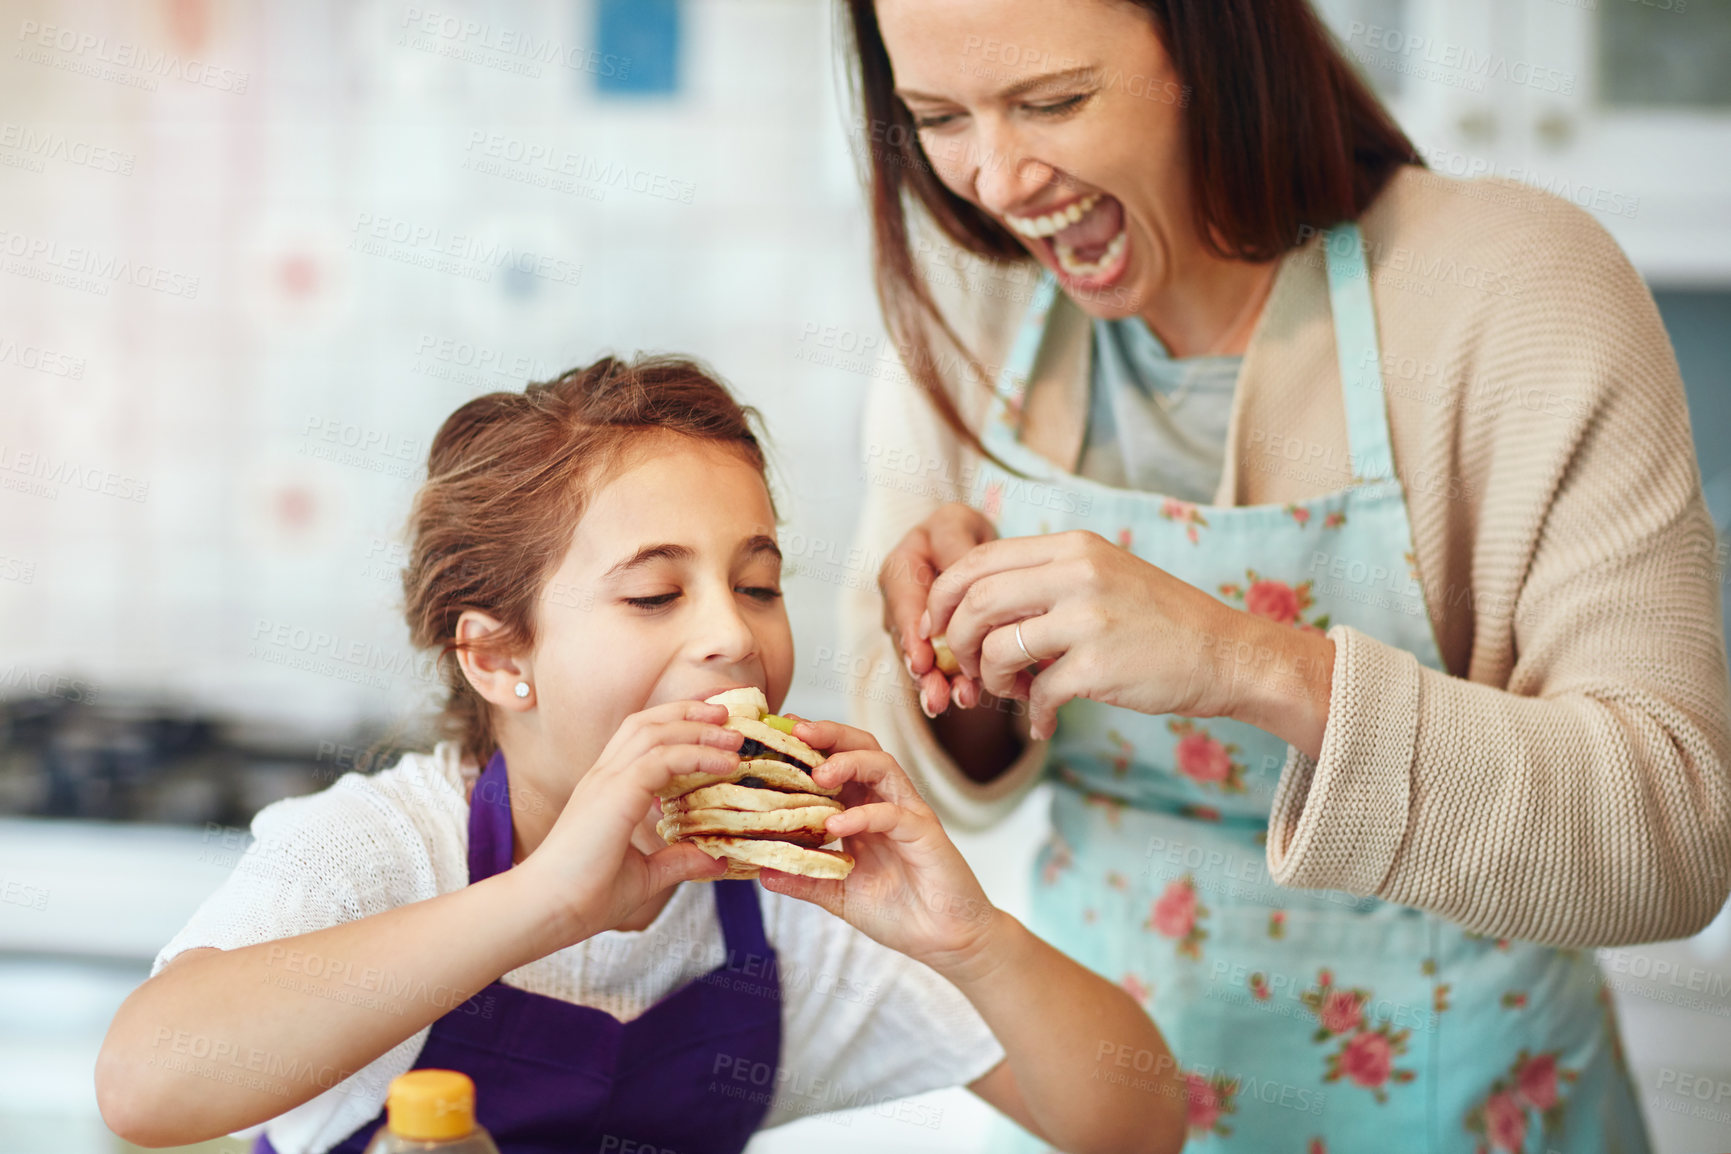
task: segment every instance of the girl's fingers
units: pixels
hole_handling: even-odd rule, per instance
[[[875,751],[855,751],[836,755],[814,770],[812,776],[821,785],[831,789],[852,782],[867,787],[886,801],[902,806],[926,810],[923,800],[892,755]]]
[[[656,736],[663,725],[686,725],[701,728],[706,726],[721,731],[721,723],[727,719],[727,707],[686,700],[662,703],[629,716],[609,740],[596,765],[628,763],[653,745],[667,740]]]
[[[713,704],[692,700],[668,701],[640,712],[633,716],[642,727],[690,721],[698,723],[717,724],[726,720],[728,713],[726,705]]]
[[[815,721],[800,719],[795,724],[794,735],[819,752],[836,753],[858,750],[868,750],[875,751],[881,748],[875,738],[864,730],[835,721]]]
[[[624,765],[636,762],[656,748],[680,745],[700,745],[734,753],[742,746],[743,735],[734,730],[724,728],[719,722],[680,719],[655,722],[641,726],[610,756],[604,757],[598,764]],[[722,710],[721,720],[725,720],[725,706],[705,707]]]
[[[618,822],[626,831],[643,821],[656,801],[656,795],[676,775],[700,773],[722,776],[736,769],[739,763],[737,755],[703,746],[686,745],[658,747],[617,772],[602,776],[587,774],[578,784],[560,816],[581,811],[582,817],[568,819],[592,824],[598,830],[606,821]]]
[[[645,860],[648,871],[648,893],[654,894],[677,883],[693,880],[718,877],[726,872],[726,862],[712,857],[694,845],[686,843],[676,843],[647,856]]]
[[[912,816],[909,811],[898,805],[886,801],[855,806],[830,816],[825,823],[825,832],[831,836],[844,838],[868,834],[885,834],[898,841],[911,841],[918,837],[920,831],[912,829],[908,820]]]
[[[841,918],[845,907],[845,884],[842,880],[814,878],[765,868],[759,871],[758,881],[765,889],[814,904]]]
[[[653,794],[676,775],[697,773],[726,774],[736,769],[740,763],[737,753],[706,746],[689,744],[656,747],[632,763],[625,775],[634,786]]]

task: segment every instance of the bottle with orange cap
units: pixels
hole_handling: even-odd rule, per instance
[[[489,1134],[475,1121],[475,1093],[473,1081],[461,1072],[437,1069],[414,1069],[392,1080],[388,1091],[386,1124],[380,1128],[366,1148],[365,1154],[405,1154],[437,1151],[441,1154],[500,1154]]]

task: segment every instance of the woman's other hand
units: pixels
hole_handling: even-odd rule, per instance
[[[884,628],[900,649],[919,692],[921,707],[929,718],[938,715],[955,699],[970,707],[979,701],[978,684],[959,674],[952,678],[937,669],[929,633],[922,633],[919,626],[927,610],[928,595],[935,579],[977,546],[998,539],[995,527],[980,511],[962,502],[946,503],[902,538],[880,568],[878,583],[884,602]]]

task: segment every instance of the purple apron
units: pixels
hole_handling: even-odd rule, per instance
[[[415,1067],[457,1069],[476,1083],[477,1118],[505,1154],[533,1154],[651,1148],[698,1154],[742,1151],[767,1113],[777,1079],[782,1024],[780,988],[774,954],[765,936],[755,884],[745,879],[712,883],[728,956],[721,966],[666,996],[633,1021],[623,1023],[606,1012],[495,982],[433,1023]],[[512,868],[513,830],[503,754],[496,753],[476,783],[470,802],[468,868],[471,883]],[[331,1149],[337,1154],[359,1154],[384,1120],[384,1112]],[[260,1134],[253,1154],[274,1154],[274,1147]]]

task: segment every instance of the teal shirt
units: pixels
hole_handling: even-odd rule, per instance
[[[1156,493],[1198,503],[1211,503],[1221,477],[1231,406],[1242,360],[1240,356],[1171,357],[1163,344],[1139,316],[1092,322],[1090,409],[1079,472],[1082,476],[1115,487]]]

